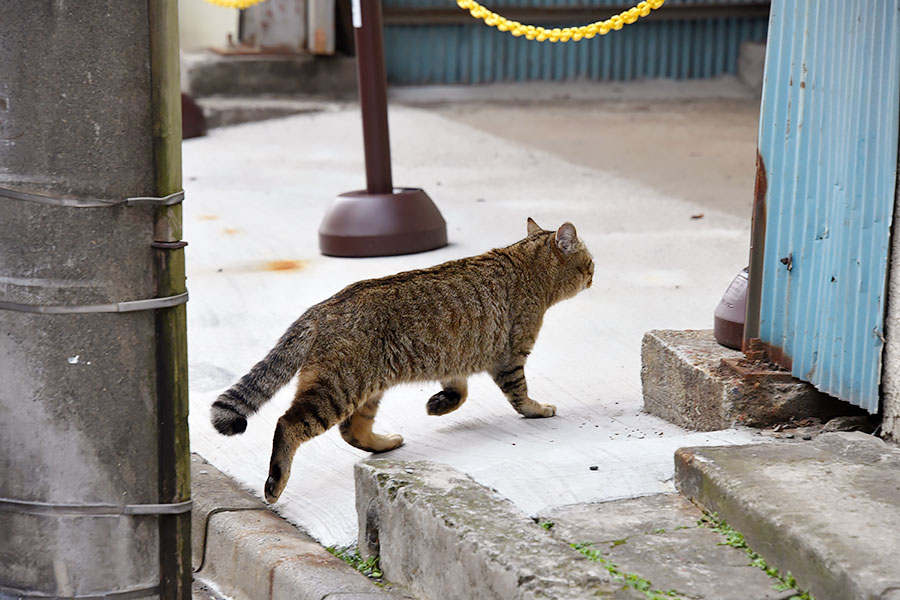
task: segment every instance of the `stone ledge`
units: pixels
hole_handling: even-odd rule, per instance
[[[880,599],[900,600],[900,579],[896,533],[900,528],[900,449],[873,436],[857,432],[823,433],[815,441],[730,447],[681,448],[676,453],[676,488],[709,512],[716,513],[744,536],[749,546],[784,573],[792,572],[801,588],[807,588],[820,600]]]
[[[778,377],[748,379],[722,365],[722,359],[741,359],[743,353],[718,345],[711,330],[656,330],[645,333],[642,344],[642,362],[641,377],[645,411],[688,429],[702,431],[720,430],[739,425],[763,427],[806,417],[816,417],[826,420],[835,416],[860,414],[860,409],[818,391],[812,385],[792,378],[785,381],[787,372],[777,373]]]
[[[407,462],[384,459],[371,459],[356,465],[355,473],[360,553],[364,556],[378,555],[386,578],[408,588],[417,598],[440,600],[455,598],[513,600],[606,598],[637,599],[645,596],[613,582],[603,566],[588,560],[549,534],[507,500],[452,468],[423,461]]]

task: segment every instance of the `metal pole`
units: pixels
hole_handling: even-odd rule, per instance
[[[186,409],[183,251],[179,247],[180,225],[180,180],[176,0],[88,0],[76,3],[42,2],[29,4],[0,0],[0,227],[0,454],[0,597],[190,598],[190,568]]]
[[[355,36],[360,104],[362,119],[367,188],[369,194],[389,194],[393,191],[386,91],[386,73],[383,48],[382,17],[380,0],[361,0],[360,5],[362,21],[360,26],[355,28]]]
[[[446,223],[432,200],[423,190],[416,188],[394,188],[392,181],[386,93],[386,77],[382,33],[381,0],[353,0],[353,22],[355,31],[358,77],[365,157],[367,189],[342,194],[335,199],[325,216],[319,230],[320,251],[327,255],[351,257],[378,256],[415,253],[435,249],[447,245]]]

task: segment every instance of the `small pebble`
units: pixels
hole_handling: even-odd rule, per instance
[[[208,474],[208,471],[206,470],[201,470],[200,469],[199,474]]]
[[[403,470],[407,473],[410,474],[414,473],[414,469],[408,467]]]
[[[795,437],[796,436],[792,433],[788,433],[787,435],[786,433],[784,437],[788,439],[794,439]]]
[[[594,465],[593,465],[588,468],[592,471],[596,471],[600,468],[598,466]]]
[[[802,438],[803,440],[807,440],[808,441],[812,439],[812,436],[807,434],[808,435],[803,435]]]

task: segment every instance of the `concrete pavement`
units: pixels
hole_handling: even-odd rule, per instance
[[[378,431],[403,433],[407,444],[390,455],[401,460],[429,460],[450,465],[499,491],[528,515],[570,503],[592,502],[674,491],[672,455],[676,447],[746,443],[757,438],[754,432],[735,430],[694,434],[641,412],[640,339],[649,328],[709,328],[716,303],[735,273],[746,264],[750,221],[664,193],[638,179],[566,161],[533,145],[509,141],[449,119],[431,110],[395,106],[390,113],[395,184],[422,187],[433,197],[447,219],[451,245],[438,251],[412,256],[357,260],[319,256],[315,231],[332,197],[364,186],[359,115],[354,108],[220,129],[184,144],[185,203],[184,222],[191,301],[188,305],[192,448],[258,495],[265,478],[275,421],[291,400],[292,389],[286,388],[252,420],[244,436],[220,437],[208,423],[209,404],[267,351],[286,327],[306,308],[352,282],[478,253],[522,238],[529,215],[548,228],[572,220],[597,259],[594,288],[550,310],[527,368],[532,396],[558,405],[558,416],[544,420],[519,419],[487,376],[472,377],[469,400],[463,409],[443,417],[426,416],[423,403],[437,388],[413,385],[388,392],[375,425]],[[297,454],[291,481],[275,510],[325,544],[346,544],[356,538],[352,468],[365,454],[346,445],[334,430],[304,445]],[[651,123],[643,133],[638,119],[631,131],[634,141],[656,129]],[[534,109],[533,121],[553,114],[553,105]],[[663,155],[658,145],[634,160]],[[744,167],[752,174],[751,156]],[[704,138],[690,141],[702,148]]]

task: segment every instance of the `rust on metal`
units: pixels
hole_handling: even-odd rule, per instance
[[[766,357],[768,360],[781,366],[791,372],[793,360],[781,347],[766,343],[761,343],[765,347]]]
[[[751,338],[745,344],[744,351],[746,360],[753,362],[768,362],[779,366],[785,369],[790,373],[792,369],[792,358],[786,354],[782,348],[765,342],[758,338]]]
[[[781,264],[785,265],[788,271],[791,271],[793,266],[793,262],[792,253],[789,253],[789,255],[780,259]]]
[[[763,267],[766,229],[766,201],[768,188],[765,162],[761,153],[757,150],[756,173],[751,229],[751,240],[748,281],[747,302],[743,340],[745,348],[751,338],[758,338],[759,333]]]
[[[762,381],[776,383],[788,383],[794,381],[794,379],[790,372],[783,369],[779,366],[766,360],[752,360],[745,358],[722,358],[721,364],[737,374],[746,382]]]

